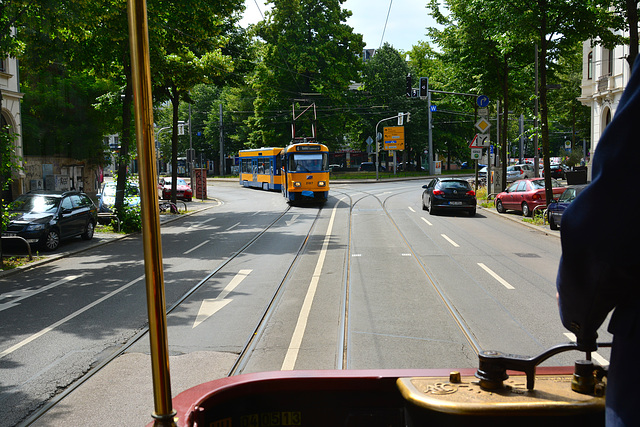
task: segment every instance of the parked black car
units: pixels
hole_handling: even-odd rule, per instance
[[[434,214],[438,211],[466,211],[471,217],[476,214],[477,201],[475,192],[467,181],[463,179],[449,178],[434,178],[428,185],[422,186],[425,190],[422,195],[422,206],[423,210],[428,210],[430,214]]]
[[[548,205],[547,212],[549,225],[552,230],[558,230],[560,226],[563,213],[572,202],[588,185],[586,184],[579,185],[572,185],[567,187],[560,197],[556,201],[555,199]]]
[[[86,240],[92,239],[97,221],[97,208],[93,202],[86,194],[75,191],[65,192],[32,192],[21,195],[9,205],[8,210],[11,218],[4,236],[18,236],[49,251],[57,249],[62,239],[80,236]]]

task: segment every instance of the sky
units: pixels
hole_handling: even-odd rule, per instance
[[[428,13],[426,6],[427,0],[347,0],[342,4],[344,8],[352,11],[352,16],[347,20],[347,24],[353,27],[355,32],[362,34],[367,49],[378,49],[382,43],[387,42],[397,49],[405,51],[409,51],[418,41],[427,41],[427,27],[436,26],[435,22]],[[260,12],[264,13],[266,9],[265,0],[245,0],[246,9],[244,18],[241,23],[243,26],[249,23],[255,23],[262,19]]]

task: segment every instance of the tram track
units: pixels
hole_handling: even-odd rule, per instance
[[[287,282],[291,272],[304,252],[310,237],[321,214],[323,208],[319,208],[313,221],[297,252],[268,302],[260,318],[239,354],[237,359],[226,376],[239,374],[250,355],[255,344],[259,339]],[[68,396],[92,378],[116,359],[124,354],[149,332],[149,325],[141,329],[123,345],[102,359],[100,363],[95,366],[84,375],[60,393],[53,397],[37,410],[33,412],[17,426],[24,427],[31,425],[61,402]],[[286,209],[236,251],[223,261],[173,303],[166,311],[167,317],[188,300],[194,293],[200,289],[232,262],[247,252],[249,248],[284,218],[291,210],[291,206],[287,205]]]
[[[352,194],[334,190],[333,194],[338,193],[350,198],[349,223],[345,280],[345,294],[344,327],[342,331],[342,362],[337,369],[350,369],[349,360],[349,300],[351,285],[350,280],[352,267],[350,254],[352,246],[353,211],[360,202],[367,198],[374,198],[380,206],[385,216],[395,230],[429,284],[431,286],[448,313],[468,343],[476,354],[482,350],[470,329],[452,302],[447,297],[442,288],[437,281],[429,272],[427,267],[417,254],[415,250],[388,209],[387,202],[392,198],[414,190],[414,189],[392,193],[383,198],[384,193],[378,194],[367,191],[357,191],[364,195],[355,200]]]

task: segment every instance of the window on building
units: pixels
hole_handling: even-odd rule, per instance
[[[0,59],[0,72],[6,72],[6,60],[4,59]]]
[[[612,49],[608,51],[608,75],[611,76],[613,75],[614,59],[614,50]]]
[[[593,65],[594,67],[593,58],[593,51],[589,52],[587,60],[587,78],[589,79],[593,79]]]

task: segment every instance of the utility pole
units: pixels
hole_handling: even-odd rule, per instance
[[[224,141],[223,118],[223,106],[220,102],[219,107],[219,126],[220,132],[219,136],[220,150],[220,174],[223,178],[225,176],[224,165],[225,167],[224,150]]]

